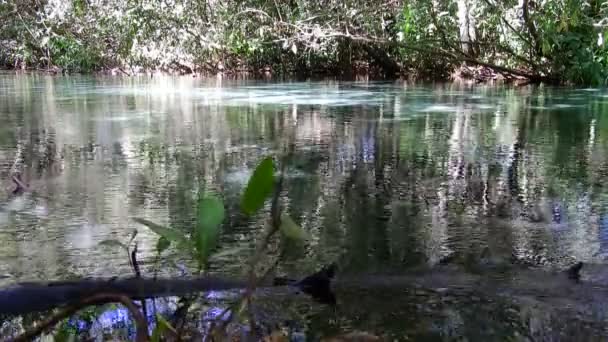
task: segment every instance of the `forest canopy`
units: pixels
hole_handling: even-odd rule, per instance
[[[446,79],[455,75],[479,78],[522,78],[534,81],[596,85],[606,85],[608,74],[607,48],[608,2],[596,0],[353,0],[325,0],[315,1],[293,0],[204,0],[0,0],[0,66],[19,69],[49,69],[76,72],[118,70],[125,74],[156,70],[185,73],[247,72],[281,74],[351,76],[356,73],[371,74],[392,78],[402,75]]]

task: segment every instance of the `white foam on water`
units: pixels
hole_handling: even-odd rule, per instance
[[[430,105],[432,106],[425,107],[420,109],[420,111],[429,112],[454,112],[458,111],[458,107],[454,106],[442,105]]]
[[[492,109],[496,108],[496,106],[487,104],[479,104],[481,105],[476,105],[476,108],[481,109]]]
[[[564,104],[556,104],[551,107],[552,108],[559,108],[559,109],[563,108],[567,108],[580,107],[580,105]]]

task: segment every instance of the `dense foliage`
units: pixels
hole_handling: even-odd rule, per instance
[[[183,72],[262,71],[275,73],[328,74],[345,76],[372,72],[393,78],[397,73],[447,78],[457,68],[460,76],[479,76],[481,69],[508,77],[522,77],[537,81],[565,81],[582,84],[605,84],[608,73],[608,51],[604,42],[608,23],[608,3],[600,0],[415,0],[384,0],[258,1],[126,0],[35,0],[0,1],[0,64],[11,68],[51,67],[72,71],[89,71],[115,68],[129,74],[145,70],[167,70]]]

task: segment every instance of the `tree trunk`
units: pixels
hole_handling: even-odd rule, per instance
[[[464,54],[470,57],[475,58],[476,54],[474,43],[476,42],[476,23],[474,18],[471,13],[471,5],[469,0],[458,0],[458,14],[459,32],[461,44],[461,48]]]

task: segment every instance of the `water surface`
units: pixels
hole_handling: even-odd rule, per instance
[[[449,256],[462,261],[474,259],[512,260],[545,268],[562,268],[576,261],[603,263],[608,251],[608,195],[603,182],[608,172],[608,90],[599,89],[475,86],[432,84],[321,82],[292,82],[278,83],[177,78],[99,78],[1,74],[0,79],[0,236],[0,273],[3,285],[25,280],[62,279],[73,277],[127,275],[131,272],[124,252],[97,246],[104,239],[128,240],[133,228],[138,230],[137,242],[144,270],[151,271],[157,237],[131,219],[139,216],[186,231],[193,226],[198,191],[211,191],[224,198],[229,216],[224,226],[219,250],[237,251],[212,260],[213,272],[238,274],[267,221],[267,210],[251,220],[239,215],[239,197],[256,163],[268,155],[278,156],[289,141],[296,146],[287,171],[282,199],[289,214],[314,237],[306,246],[291,249],[281,272],[301,275],[336,260],[345,273],[402,272],[412,265],[432,265]],[[33,191],[13,197],[10,175],[19,171]],[[188,260],[167,261],[162,270],[180,273],[174,265]]]

